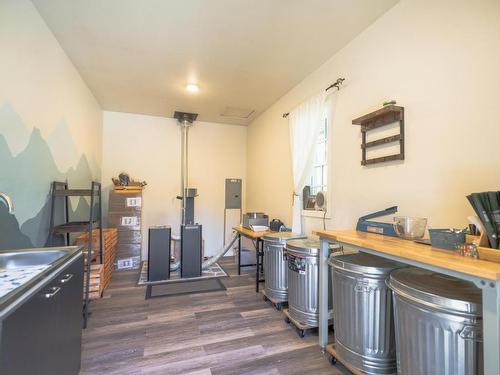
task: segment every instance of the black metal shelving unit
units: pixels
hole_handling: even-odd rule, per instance
[[[65,245],[69,246],[71,233],[88,232],[88,247],[86,251],[86,261],[84,266],[87,273],[85,281],[83,300],[83,328],[86,328],[88,319],[89,309],[89,303],[90,275],[91,263],[94,258],[93,239],[93,229],[99,229],[99,250],[98,254],[100,263],[103,264],[103,242],[102,219],[102,194],[101,183],[92,180],[90,189],[69,189],[67,182],[52,181],[51,186],[51,200],[49,232],[49,245],[53,245],[54,237],[58,235],[64,235]],[[89,221],[70,221],[69,208],[69,197],[90,197]],[[56,201],[59,197],[63,199],[64,213],[63,223],[56,224]],[[97,213],[98,214],[96,219],[95,204],[97,198],[98,202]]]

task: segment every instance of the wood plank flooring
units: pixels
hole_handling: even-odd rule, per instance
[[[232,276],[222,280],[228,290],[207,293],[157,298],[145,300],[146,288],[137,286],[138,271],[115,272],[112,282],[103,299],[95,301],[92,305],[88,328],[84,331],[83,340],[81,374],[113,374],[212,375],[349,374],[341,365],[331,366],[321,353],[317,341],[317,334],[311,334],[302,339],[284,322],[282,314],[263,301],[262,295],[255,293],[254,275],[251,269],[245,275],[237,276],[233,258],[227,258],[221,264]]]

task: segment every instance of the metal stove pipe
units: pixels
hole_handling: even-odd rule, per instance
[[[199,114],[192,113],[180,112],[175,111],[174,116],[178,121],[181,131],[181,196],[177,197],[182,200],[181,217],[181,224],[185,225],[187,222],[186,215],[188,184],[188,139],[189,129]],[[181,262],[179,258],[179,254],[175,254],[175,246],[174,248],[173,261],[170,266],[171,271],[175,271],[179,269],[181,265]],[[180,237],[171,236],[174,239],[180,239]]]
[[[174,118],[178,120],[179,125],[181,128],[181,196],[178,198],[182,198],[181,221],[182,224],[186,224],[186,217],[185,213],[186,209],[186,190],[188,187],[188,132],[193,123],[199,114],[193,113],[182,112],[174,111]]]
[[[186,224],[185,209],[186,211],[186,189],[188,186],[188,139],[189,127],[193,124],[186,119],[184,119],[180,124],[181,128],[181,190],[182,198],[181,221],[182,224]]]

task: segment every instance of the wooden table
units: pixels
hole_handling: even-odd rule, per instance
[[[330,243],[336,243],[360,251],[455,277],[472,282],[482,291],[484,350],[484,374],[500,374],[500,264],[487,261],[460,256],[448,251],[433,248],[429,246],[398,238],[350,230],[316,230],[312,232],[319,236],[321,241],[320,261],[319,310],[319,343],[322,348],[326,348],[328,337],[328,247]]]
[[[238,275],[242,274],[241,273],[241,268],[246,267],[256,266],[256,292],[259,293],[259,283],[266,281],[260,278],[260,273],[263,272],[263,257],[264,253],[263,248],[263,242],[262,237],[271,232],[270,231],[256,232],[240,225],[232,228],[233,230],[238,233]],[[256,264],[241,264],[241,236],[251,239],[256,251]]]

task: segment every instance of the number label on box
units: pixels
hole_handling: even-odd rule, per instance
[[[121,220],[121,225],[124,226],[137,226],[138,224],[138,217],[136,216],[132,216],[134,217],[122,217]]]
[[[142,205],[142,198],[140,197],[129,197],[131,198],[126,198],[126,206],[129,207],[141,207]]]
[[[116,263],[116,269],[123,269],[138,268],[138,267],[140,263],[140,258],[139,256],[136,256],[127,258],[119,259],[118,259]]]

